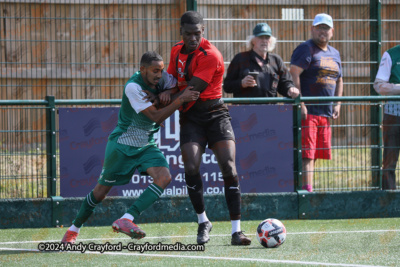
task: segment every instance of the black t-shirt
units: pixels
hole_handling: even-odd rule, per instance
[[[287,93],[290,88],[294,86],[291,76],[282,59],[276,54],[272,53],[268,53],[266,60],[262,59],[258,54],[251,50],[252,51],[243,52],[236,55],[232,60],[229,66],[226,78],[225,78],[223,86],[224,91],[228,93],[233,93],[233,97],[276,97],[278,92],[284,96],[288,96]],[[243,88],[240,81],[250,72],[259,72],[256,82],[257,86],[253,87]],[[257,59],[263,63],[261,67],[257,60]]]

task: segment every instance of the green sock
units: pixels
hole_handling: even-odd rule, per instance
[[[135,219],[137,219],[141,213],[152,205],[162,194],[164,190],[160,187],[157,185],[153,183],[148,186],[148,187],[140,196],[128,210],[127,213],[131,214],[134,218]]]
[[[102,201],[97,201],[94,196],[93,191],[91,191],[87,196],[83,202],[77,215],[75,219],[72,223],[77,227],[80,228],[87,220],[90,217],[94,210],[97,204],[98,204]]]

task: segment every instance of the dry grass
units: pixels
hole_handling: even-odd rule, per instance
[[[39,151],[32,151],[34,152],[6,153],[2,153],[0,156],[0,198],[38,198],[47,196],[47,172],[46,153]],[[56,166],[59,166],[58,162]]]
[[[378,186],[374,184],[372,179],[371,158],[371,148],[352,148],[346,149],[332,149],[332,160],[317,160],[316,165],[314,179],[314,187],[316,191],[326,191],[369,190],[375,188]]]

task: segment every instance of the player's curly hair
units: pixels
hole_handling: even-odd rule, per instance
[[[140,66],[149,67],[152,63],[152,61],[163,61],[163,58],[157,52],[153,51],[147,51],[142,55],[140,63]]]
[[[186,11],[181,17],[181,25],[182,27],[185,23],[188,24],[202,24],[203,26],[203,16],[199,13],[195,11]]]

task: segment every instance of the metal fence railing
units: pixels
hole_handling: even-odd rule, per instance
[[[372,110],[382,110],[382,104],[378,102],[358,102],[350,101],[341,103],[340,117],[336,120],[330,120],[331,124],[332,138],[331,160],[323,160],[319,159],[315,162],[314,179],[314,191],[332,191],[367,190],[380,189],[380,164],[377,158],[374,161],[374,155],[380,155],[382,147],[379,137],[380,128],[382,124],[379,120],[376,124],[370,120],[370,114]],[[303,126],[302,130],[305,130]]]
[[[38,101],[26,102],[22,105],[0,105],[2,126],[0,130],[0,198],[35,198],[46,197],[48,192],[47,185],[50,178],[47,173],[48,161],[46,147],[47,143],[46,116],[46,101]]]
[[[137,70],[141,55],[147,50],[155,50],[161,54],[168,66],[171,47],[180,40],[179,27],[179,18],[186,9],[197,9],[205,18],[206,30],[205,35],[222,53],[227,68],[234,55],[246,49],[246,38],[251,32],[256,23],[265,22],[270,24],[273,34],[278,40],[275,52],[282,57],[285,62],[289,63],[294,48],[303,41],[310,38],[310,24],[317,13],[329,13],[334,18],[335,30],[331,45],[340,51],[343,65],[344,89],[345,95],[363,96],[375,94],[371,87],[382,52],[399,43],[400,39],[398,9],[399,0],[331,0],[327,1],[307,0],[293,1],[197,0],[99,1],[84,0],[76,1],[55,0],[51,1],[1,0],[0,5],[0,99],[42,99],[47,95],[53,95],[58,99],[118,99],[122,97],[121,88],[127,79]]]
[[[8,122],[1,125],[0,132],[0,198],[36,198],[59,195],[60,190],[59,186],[60,182],[58,139],[58,124],[57,109],[62,106],[113,105],[119,105],[120,100],[55,100],[51,96],[46,100],[24,101],[0,101],[1,120]],[[314,188],[316,192],[337,191],[377,190],[382,188],[382,119],[382,103],[388,99],[400,100],[397,96],[386,97],[376,96],[368,97],[341,97],[319,98],[304,97],[300,100],[321,105],[329,101],[342,101],[341,115],[338,120],[331,120],[332,134],[332,160],[318,160],[314,173]],[[235,98],[225,98],[226,103],[237,104],[293,104],[294,118],[293,152],[294,158],[293,178],[297,189],[301,188],[301,183],[303,174],[301,160],[301,130],[300,115],[298,107],[300,99],[293,100],[286,98],[259,98],[255,99]],[[377,110],[379,117],[378,123],[372,123],[370,118],[371,110]],[[397,177],[400,173],[400,167],[396,166]],[[400,184],[397,179],[397,188]]]

